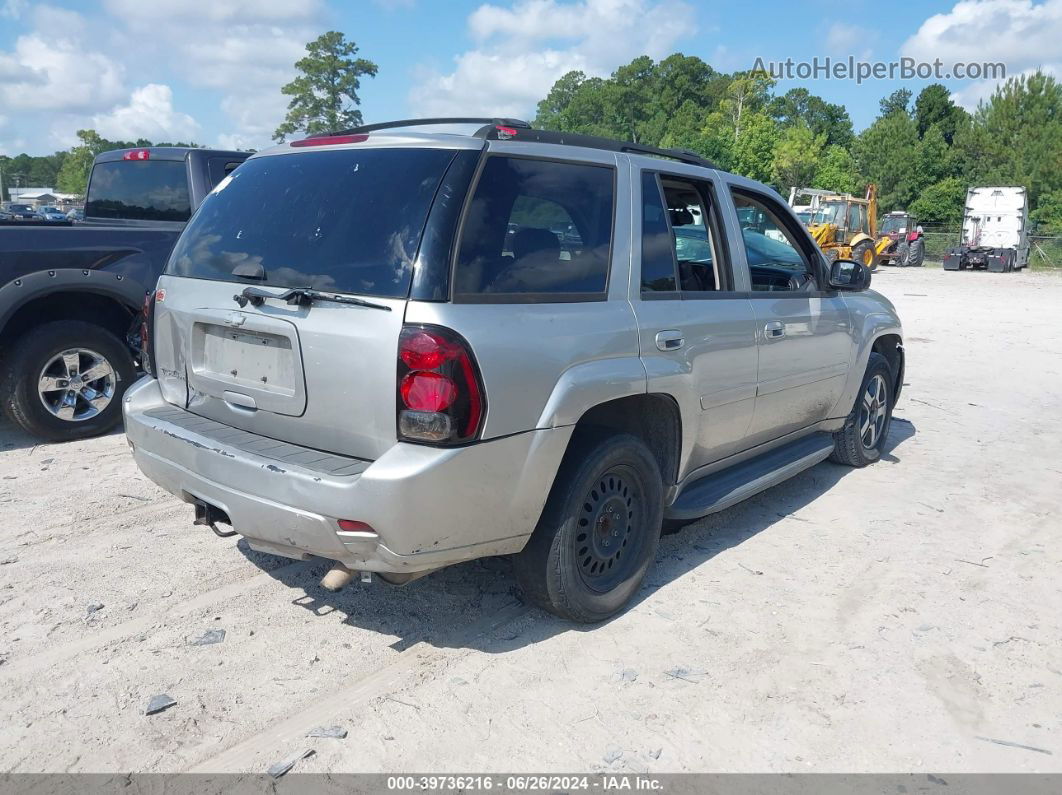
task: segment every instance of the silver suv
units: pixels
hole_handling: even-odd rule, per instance
[[[149,305],[145,362],[152,370],[125,397],[126,428],[139,467],[156,483],[195,507],[197,524],[228,524],[258,550],[296,558],[320,556],[337,562],[325,583],[338,586],[358,570],[400,584],[446,565],[484,556],[512,555],[519,583],[529,599],[561,616],[592,623],[618,612],[636,592],[653,559],[663,523],[684,523],[734,504],[827,458],[861,467],[880,457],[905,368],[900,323],[889,301],[867,289],[871,275],[860,263],[826,261],[784,201],[766,186],[720,170],[694,154],[530,128],[524,121],[462,119],[466,134],[431,132],[433,120],[376,125],[297,141],[253,155],[213,191],[182,233]]]

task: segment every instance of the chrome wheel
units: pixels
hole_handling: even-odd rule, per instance
[[[859,416],[859,431],[864,449],[874,449],[880,441],[886,423],[888,411],[888,392],[884,378],[880,375],[874,375],[867,384],[862,399]]]
[[[78,422],[98,416],[111,402],[116,391],[117,377],[114,369],[104,356],[87,349],[73,348],[61,352],[48,361],[38,377],[38,392],[42,403],[51,414],[65,421]]]

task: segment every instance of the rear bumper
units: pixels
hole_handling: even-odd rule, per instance
[[[354,569],[401,573],[427,570],[474,558],[520,551],[536,524],[572,432],[572,427],[538,430],[453,450],[398,443],[375,461],[344,460],[285,444],[284,459],[258,452],[270,440],[245,433],[201,418],[164,402],[156,380],[145,377],[126,393],[124,407],[126,432],[139,468],[155,483],[186,502],[203,501],[225,510],[237,531],[256,549],[297,558],[315,555],[340,561]],[[338,518],[367,522],[376,533],[349,533],[338,530]]]

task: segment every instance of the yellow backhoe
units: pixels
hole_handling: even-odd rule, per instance
[[[875,184],[868,184],[865,196],[861,198],[850,194],[834,194],[797,188],[792,189],[790,199],[791,205],[802,195],[812,195],[811,214],[808,229],[813,238],[831,262],[837,259],[857,260],[872,270],[883,260],[894,241],[887,236],[878,239],[877,228],[877,190]]]

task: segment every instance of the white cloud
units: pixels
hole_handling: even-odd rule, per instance
[[[68,112],[91,111],[115,102],[123,96],[123,67],[109,56],[92,48],[83,17],[74,12],[42,6],[35,9],[32,30],[16,39],[12,50],[0,52],[0,105],[7,110]]]
[[[923,62],[939,58],[947,70],[955,63],[1003,62],[1009,77],[1041,69],[1056,76],[1062,71],[1062,0],[1048,0],[1037,4],[1030,0],[962,0],[947,12],[930,16],[901,47],[901,54]],[[990,97],[1001,79],[970,81],[953,95],[956,101],[972,110],[978,101]]]
[[[0,8],[0,17],[18,19],[28,6],[28,0],[4,0],[3,4]]]
[[[509,9],[485,3],[469,16],[468,27],[476,47],[456,56],[453,71],[444,73],[422,66],[415,75],[416,84],[409,94],[414,115],[483,114],[490,115],[529,116],[559,77],[573,69],[602,77],[642,53],[658,59],[671,53],[676,42],[696,32],[693,7],[679,0],[580,0],[574,3],[557,0],[522,0]]]
[[[232,128],[218,137],[227,141],[240,140],[244,146],[264,146],[284,116],[288,99],[281,94],[279,88],[294,77],[294,62],[305,55],[304,44],[324,31],[320,23],[324,12],[322,0],[185,0],[179,4],[144,3],[140,0],[105,0],[105,8],[131,32],[131,46],[142,48],[142,57],[154,57],[159,50],[171,53],[173,68],[193,87],[221,92],[220,107],[229,119]]]
[[[989,100],[999,86],[1004,80],[999,79],[973,81],[951,94],[952,101],[970,111],[974,111],[980,102]],[[1054,64],[1048,64],[1026,69],[1019,73],[1011,73],[1010,77],[1029,76],[1037,71],[1047,74],[1058,80],[1062,80],[1062,66]]]
[[[190,115],[176,111],[173,106],[173,94],[170,86],[152,83],[132,91],[128,104],[121,105],[106,113],[93,115],[92,126],[102,137],[114,140],[133,140],[145,138],[157,141],[188,141],[197,137],[200,127]]]
[[[835,21],[828,30],[826,37],[826,44],[830,54],[834,57],[852,55],[865,61],[869,56],[872,50],[867,46],[873,39],[873,34],[868,30],[860,26]]]

